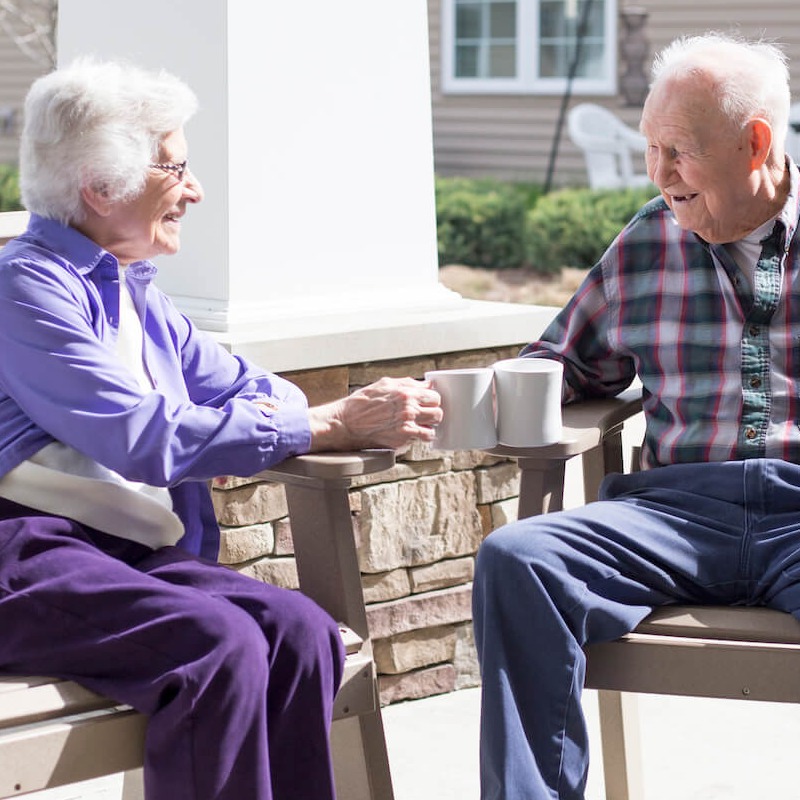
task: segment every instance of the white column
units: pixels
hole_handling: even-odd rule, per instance
[[[351,0],[345,4],[321,0],[169,0],[138,0],[129,4],[97,0],[59,0],[59,62],[63,64],[80,54],[129,59],[145,66],[166,68],[186,80],[199,96],[200,111],[187,127],[190,165],[206,189],[206,200],[186,214],[181,254],[159,260],[159,283],[181,307],[206,329],[232,334],[257,331],[334,313],[344,315],[410,309],[450,308],[463,302],[438,283],[426,0]]]

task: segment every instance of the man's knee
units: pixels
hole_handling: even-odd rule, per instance
[[[559,538],[549,524],[545,525],[538,517],[510,523],[495,530],[482,542],[477,555],[476,566],[476,581],[497,573],[501,576],[516,565],[522,565],[527,569],[539,563],[548,563],[560,549]]]

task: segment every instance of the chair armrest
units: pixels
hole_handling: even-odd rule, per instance
[[[556,459],[568,459],[586,452],[602,444],[603,440],[621,426],[625,421],[641,411],[641,390],[633,388],[628,390],[613,398],[593,399],[565,405],[562,409],[563,427],[561,440],[556,444],[539,447],[512,447],[504,445],[498,445],[490,450],[492,454],[517,458]]]
[[[355,477],[385,470],[395,465],[395,451],[386,449],[372,449],[359,451],[311,453],[290,458],[272,467],[257,474],[257,478],[282,482],[307,479],[314,480],[346,480]]]
[[[353,630],[364,642],[363,652],[371,653],[355,535],[348,494],[353,478],[391,468],[395,462],[395,451],[377,449],[349,452],[331,452],[308,454],[291,458],[257,474],[255,478],[283,483],[286,493],[300,589],[313,599],[335,619]]]
[[[587,501],[596,498],[600,483],[607,472],[622,470],[622,450],[621,435],[624,422],[641,410],[641,389],[632,388],[613,398],[589,400],[563,406],[563,436],[558,443],[546,446],[521,448],[499,445],[488,451],[494,455],[515,458],[521,470],[518,516],[522,518],[561,509],[563,505],[565,466],[566,461],[578,455],[583,455],[584,481],[584,493]]]

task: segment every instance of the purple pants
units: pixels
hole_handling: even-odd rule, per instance
[[[144,768],[146,800],[332,800],[335,795],[328,738],[333,700],[341,678],[344,651],[336,623],[303,594],[270,586],[171,547],[157,551],[0,499],[0,670],[6,674],[41,674],[70,679],[149,715]]]

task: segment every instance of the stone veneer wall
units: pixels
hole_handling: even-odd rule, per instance
[[[477,451],[446,453],[418,443],[399,455],[394,469],[359,480],[350,492],[369,625],[374,644],[382,704],[422,697],[478,684],[479,680],[471,622],[471,585],[476,551],[484,536],[504,522],[515,518],[519,481],[516,463]],[[222,530],[221,561],[253,577],[285,587],[298,587],[283,485],[237,478],[218,479],[212,494]],[[516,355],[522,345],[284,374],[304,390],[312,404],[330,401],[385,375],[421,378],[427,369],[488,366],[498,360]]]

